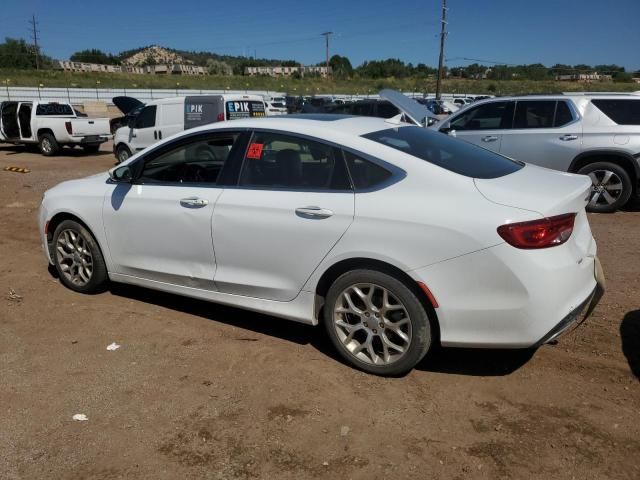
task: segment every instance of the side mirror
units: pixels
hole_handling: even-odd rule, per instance
[[[132,178],[132,173],[131,168],[127,165],[123,165],[125,166],[118,167],[110,170],[109,173],[110,180],[115,183],[127,183],[131,182]]]

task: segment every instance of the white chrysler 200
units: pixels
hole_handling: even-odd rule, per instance
[[[201,127],[168,138],[106,173],[63,183],[45,192],[39,220],[44,251],[66,286],[81,293],[102,290],[108,281],[127,283],[240,307],[314,325],[322,322],[337,350],[351,365],[378,375],[399,375],[414,367],[436,341],[446,346],[526,348],[545,344],[581,322],[600,299],[604,281],[585,210],[590,195],[591,179],[524,164],[441,134],[391,120],[331,115],[295,116],[240,120]]]

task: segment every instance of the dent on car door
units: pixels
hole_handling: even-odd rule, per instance
[[[202,134],[177,140],[139,159],[132,166],[134,180],[130,183],[120,183],[113,185],[106,195],[103,210],[104,225],[114,273],[195,288],[215,290],[213,281],[216,265],[212,239],[212,217],[215,204],[223,189],[220,183],[235,152],[242,149],[243,135],[237,132],[220,132],[213,134]]]
[[[499,152],[503,132],[511,127],[513,112],[513,102],[509,101],[496,101],[479,105],[464,111],[451,119],[448,123],[448,129],[451,135],[454,130],[456,137],[495,152]]]
[[[217,288],[222,292],[282,301],[289,301],[296,297],[311,274],[346,231],[354,218],[354,195],[341,151],[332,146],[320,142],[282,133],[256,132],[252,138],[246,152],[239,177],[238,188],[226,188],[216,204],[213,230],[215,251],[218,265],[215,278]]]

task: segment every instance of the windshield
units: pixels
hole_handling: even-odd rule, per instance
[[[490,151],[440,133],[415,126],[402,127],[387,129],[363,135],[363,137],[403,152],[451,171],[469,177],[487,179],[496,178],[507,175],[521,169],[525,164],[514,161]]]

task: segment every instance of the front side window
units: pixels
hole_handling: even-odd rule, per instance
[[[156,123],[156,111],[157,107],[154,105],[150,106],[147,106],[142,109],[136,118],[135,127],[138,129],[154,127]]]
[[[608,117],[616,123],[620,125],[640,125],[640,99],[595,99],[591,102]]]
[[[249,187],[267,187],[287,189],[322,190],[347,190],[351,188],[348,174],[339,150],[326,144],[303,138],[281,134],[265,132],[256,132],[251,140],[246,152],[240,177],[239,185]]]
[[[456,139],[443,134],[415,126],[407,126],[378,131],[363,135],[363,137],[400,151],[448,170],[468,177],[488,179],[504,176],[519,170],[523,167],[522,163],[514,161],[490,151]]]
[[[143,183],[149,183],[208,184],[215,185],[225,164],[229,158],[233,147],[237,141],[240,134],[227,132],[207,136],[182,145],[146,159],[139,180]]]
[[[453,130],[467,131],[480,130],[506,129],[511,128],[513,109],[513,102],[500,101],[496,101],[477,106],[468,110],[450,122],[450,128]]]

